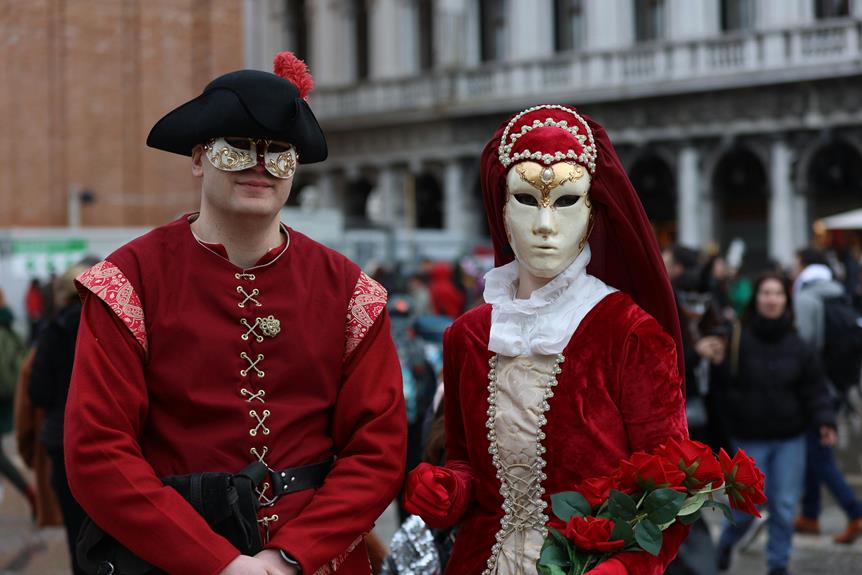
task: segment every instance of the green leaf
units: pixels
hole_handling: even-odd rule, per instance
[[[609,500],[608,508],[615,522],[619,520],[628,521],[634,518],[637,513],[637,505],[633,499],[628,495],[616,490],[611,490]]]
[[[700,509],[694,513],[680,517],[680,521],[685,525],[690,525],[696,522],[700,519],[702,515]]]
[[[650,521],[656,524],[662,524],[671,521],[676,517],[682,506],[687,494],[669,489],[657,489],[649,494],[645,499],[643,505]]]
[[[539,567],[559,567],[564,574],[571,565],[569,558],[569,554],[567,546],[559,546],[552,538],[547,538],[543,546],[537,565]]]
[[[569,542],[566,538],[561,532],[554,528],[550,528],[549,533],[551,537],[552,542],[560,546],[565,547],[569,547]],[[547,545],[550,539],[546,539],[546,543]]]
[[[614,528],[611,533],[610,540],[615,540],[622,539],[627,547],[635,541],[634,537],[634,533],[630,524],[625,521],[618,521],[614,523]]]
[[[590,514],[591,508],[588,502],[580,493],[572,491],[562,492],[551,495],[552,510],[557,517],[566,523],[572,516],[578,517],[582,517]]]
[[[693,514],[699,511],[706,501],[707,501],[708,497],[706,493],[699,492],[685,500],[677,515],[680,516],[685,516]]]
[[[662,543],[662,532],[654,523],[648,520],[644,520],[637,525],[634,529],[634,533],[635,539],[642,549],[654,556],[658,555],[661,549]]]
[[[546,565],[538,564],[537,568],[537,572],[541,575],[568,575],[568,571],[556,565]]]
[[[720,510],[731,524],[736,524],[731,508],[726,504],[715,500],[705,501],[703,508],[711,508]]]

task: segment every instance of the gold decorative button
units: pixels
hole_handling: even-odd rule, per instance
[[[272,314],[264,318],[258,318],[258,322],[262,332],[266,336],[272,338],[276,337],[280,332],[280,320],[276,319]]]

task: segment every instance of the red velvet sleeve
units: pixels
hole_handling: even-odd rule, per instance
[[[76,499],[97,524],[140,557],[169,573],[217,574],[240,553],[227,540],[213,532],[200,515],[174,490],[164,486],[143,456],[138,440],[146,420],[148,401],[143,364],[143,350],[126,327],[103,301],[92,295],[85,295],[77,343],[75,362],[66,410],[64,445],[69,484]]]
[[[311,574],[323,566],[334,571],[348,554],[372,528],[376,520],[394,498],[401,486],[406,454],[406,417],[399,360],[391,338],[389,318],[384,311],[345,362],[343,381],[335,406],[332,431],[337,458],[324,484],[300,514],[283,525],[265,547],[283,549],[301,563],[304,573]]]
[[[459,522],[472,501],[474,476],[468,455],[460,391],[461,361],[459,352],[463,351],[463,345],[458,342],[455,327],[445,331],[443,345],[444,363],[443,367],[444,375],[445,424],[446,438],[446,467],[453,472],[456,480],[456,488],[450,495],[451,504],[445,522],[450,526]]]
[[[649,318],[636,325],[628,337],[624,347],[619,376],[620,388],[619,404],[625,424],[631,451],[651,451],[670,438],[681,440],[688,437],[681,377],[679,373],[674,342],[654,319]],[[689,528],[677,523],[664,532],[662,550],[657,558],[644,552],[631,552],[617,555],[615,559],[625,565],[629,573],[640,575],[661,575],[674,558],[688,533]]]

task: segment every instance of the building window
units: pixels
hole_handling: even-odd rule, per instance
[[[722,31],[726,32],[742,30],[752,30],[755,26],[755,4],[753,0],[722,0],[721,7],[721,27]]]
[[[506,52],[505,48],[506,40],[506,0],[480,0],[479,6],[480,10],[481,42],[481,58],[483,62],[500,60],[504,58]]]
[[[307,60],[308,52],[307,19],[306,21],[306,4],[305,0],[285,0],[284,20],[285,36],[287,43],[287,47],[297,55],[300,59]]]
[[[555,29],[554,43],[556,52],[563,52],[575,50],[582,48],[584,44],[584,21],[583,0],[554,0]]]
[[[850,15],[849,10],[849,0],[815,0],[815,15],[817,19],[825,19],[841,17],[846,17]]]
[[[419,68],[423,71],[432,69],[434,65],[434,50],[433,46],[434,28],[434,17],[432,0],[419,0],[418,7],[419,57]]]
[[[356,79],[361,80],[367,79],[369,75],[369,16],[365,0],[354,0],[353,5],[354,28],[356,47],[355,53]]]
[[[660,40],[665,37],[665,23],[666,13],[664,0],[635,0],[635,23],[636,41],[641,42]]]
[[[415,201],[416,227],[422,229],[443,229],[444,220],[443,191],[439,181],[433,174],[419,174],[415,179]]]

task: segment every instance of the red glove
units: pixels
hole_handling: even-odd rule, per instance
[[[422,518],[429,527],[446,527],[446,520],[449,515],[458,491],[457,478],[451,470],[426,463],[422,463],[408,474],[403,501],[405,510]]]

